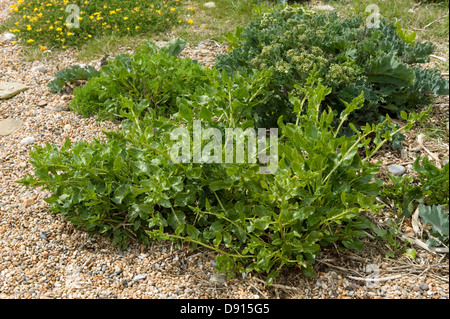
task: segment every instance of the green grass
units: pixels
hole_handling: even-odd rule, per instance
[[[209,39],[221,42],[228,32],[233,32],[238,27],[245,27],[254,15],[254,6],[261,4],[268,6],[274,6],[274,2],[253,0],[215,0],[215,8],[208,8],[203,5],[211,0],[192,0],[186,1],[185,8],[193,8],[190,14],[189,18],[193,20],[193,24],[179,27],[174,30],[173,34],[183,39],[189,43],[195,44]]]
[[[449,28],[449,20],[448,16],[449,10],[449,5],[448,1],[428,1],[406,0],[354,0],[350,1],[334,0],[324,1],[335,8],[339,12],[347,16],[357,13],[364,13],[368,5],[373,4],[378,5],[381,16],[390,21],[399,21],[404,28],[408,27],[409,30],[417,33],[418,38],[441,44],[448,44]]]

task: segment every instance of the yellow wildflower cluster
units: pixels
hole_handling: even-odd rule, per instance
[[[181,21],[178,16],[183,12],[176,7],[182,4],[177,0],[147,0],[143,2],[139,0],[130,0],[126,1],[116,0],[85,0],[81,1],[65,0],[16,0],[17,2],[9,6],[16,20],[14,26],[9,32],[20,34],[20,38],[25,42],[33,45],[44,51],[53,46],[63,48],[92,38],[96,35],[104,35],[115,32],[128,34],[134,32],[147,32],[153,30],[162,30],[173,26]],[[67,11],[69,5],[77,5],[77,10]],[[192,24],[192,19],[184,22]]]

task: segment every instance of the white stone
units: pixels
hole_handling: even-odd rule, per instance
[[[4,40],[9,41],[14,41],[16,39],[16,35],[12,33],[9,32],[5,32],[7,33],[4,33],[3,38]]]
[[[141,275],[136,275],[133,279],[134,281],[138,281],[146,279],[147,275],[145,274],[139,274]]]
[[[20,144],[25,145],[29,145],[34,143],[35,142],[35,138],[31,136],[30,136],[23,138],[20,142]]]
[[[212,8],[216,6],[214,2],[208,2],[203,5],[208,8]]]
[[[40,66],[33,67],[32,70],[34,72],[40,72],[45,73],[47,72],[47,68],[43,65],[38,65]]]
[[[401,175],[405,173],[406,172],[406,168],[404,166],[393,164],[394,165],[390,165],[388,169],[391,174],[396,175]]]

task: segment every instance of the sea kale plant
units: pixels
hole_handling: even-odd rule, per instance
[[[422,42],[415,39],[415,34],[403,31],[400,25],[381,20],[378,29],[365,26],[363,17],[341,18],[335,13],[317,13],[301,7],[287,6],[270,12],[262,12],[261,16],[252,21],[242,30],[238,30],[234,37],[229,35],[232,51],[225,55],[219,56],[216,66],[219,70],[247,72],[273,67],[275,72],[271,85],[272,96],[265,104],[258,107],[255,114],[260,123],[275,123],[280,115],[284,115],[286,120],[292,120],[292,103],[288,103],[291,96],[302,98],[305,94],[294,86],[303,87],[311,71],[315,68],[319,71],[318,75],[326,86],[333,89],[325,100],[323,106],[329,105],[339,113],[345,106],[344,101],[349,102],[363,91],[365,98],[364,108],[352,115],[354,119],[375,122],[380,115],[397,114],[402,110],[410,110],[429,101],[429,97],[448,93],[448,81],[443,79],[437,69],[425,69],[420,65],[429,61],[429,55],[434,51],[434,45],[429,42]]]
[[[122,106],[128,98],[137,103],[144,102],[148,103],[149,107],[157,110],[158,114],[168,116],[177,111],[176,100],[183,97],[194,95],[196,91],[211,83],[214,77],[214,73],[190,58],[178,59],[178,55],[185,47],[185,41],[177,39],[172,41],[160,50],[153,42],[148,41],[139,47],[134,55],[122,54],[108,61],[107,65],[103,66],[101,73],[87,82],[86,86],[75,88],[74,97],[70,105],[71,110],[84,116],[97,115],[99,119],[120,119]]]
[[[35,171],[19,182],[28,187],[42,187],[51,191],[51,196],[46,199],[52,212],[60,214],[76,225],[91,232],[112,238],[115,244],[125,246],[133,239],[149,244],[152,240],[170,240],[190,243],[193,247],[201,245],[217,252],[217,269],[231,276],[252,271],[268,274],[267,282],[271,283],[283,267],[299,267],[306,275],[313,275],[313,263],[322,248],[332,243],[351,249],[363,248],[364,230],[374,227],[364,215],[376,212],[375,198],[380,190],[380,182],[376,177],[379,168],[368,160],[398,131],[411,128],[418,115],[401,113],[407,124],[394,132],[383,132],[389,117],[382,123],[367,125],[358,130],[350,124],[355,134],[349,137],[339,134],[340,129],[347,121],[350,115],[364,106],[364,93],[360,94],[345,106],[344,110],[338,115],[330,108],[321,111],[321,104],[332,91],[323,85],[316,72],[311,74],[304,89],[305,99],[290,96],[294,121],[286,124],[281,117],[278,121],[279,135],[276,141],[278,152],[276,169],[270,174],[260,174],[260,163],[242,162],[212,162],[174,161],[170,151],[179,140],[173,139],[173,130],[183,128],[191,133],[198,120],[205,127],[212,126],[222,132],[228,127],[241,128],[244,122],[248,129],[253,127],[247,120],[246,104],[264,97],[259,94],[260,86],[247,82],[243,76],[235,74],[238,85],[233,85],[233,78],[223,74],[223,87],[229,88],[221,97],[207,96],[178,103],[179,110],[169,118],[159,114],[157,109],[148,107],[149,100],[135,101],[130,96],[122,98],[122,130],[115,132],[105,132],[107,139],[95,139],[92,143],[67,141],[60,149],[57,145],[36,146],[30,155]],[[269,75],[255,71],[254,79],[265,85],[263,79],[270,79]],[[205,137],[200,146],[203,152],[207,151],[210,140]],[[188,148],[193,151],[192,142]]]

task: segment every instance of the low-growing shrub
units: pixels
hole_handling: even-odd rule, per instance
[[[441,169],[437,167],[425,156],[422,160],[419,156],[414,162],[412,167],[417,175],[416,178],[410,175],[400,176],[394,176],[389,174],[388,176],[392,183],[386,184],[383,190],[382,195],[396,203],[400,216],[410,217],[420,203],[427,206],[440,205],[448,209],[449,201],[449,165],[448,163]]]
[[[157,116],[173,117],[178,111],[210,121],[213,117],[213,111],[219,120],[215,123],[225,123],[231,127],[253,125],[253,109],[266,101],[269,95],[267,86],[273,73],[271,69],[260,71],[255,71],[250,74],[235,73],[229,76],[226,72],[219,73],[214,69],[210,69],[189,58],[177,58],[178,54],[184,49],[184,41],[175,39],[159,50],[154,43],[149,41],[137,49],[137,53],[131,55],[125,54],[117,56],[106,64],[99,74],[89,80],[85,85],[74,90],[74,98],[71,102],[70,109],[84,116],[88,116],[96,114],[99,119],[115,119],[120,120],[124,118],[122,113],[125,108],[129,109],[127,105],[143,105],[156,111]],[[204,105],[209,105],[201,113],[198,107]],[[244,120],[247,124],[238,123]]]
[[[341,244],[348,249],[360,249],[363,245],[360,239],[366,235],[362,230],[373,227],[363,214],[376,211],[374,200],[380,189],[380,181],[376,180],[377,166],[367,161],[394,134],[381,132],[390,118],[377,125],[366,125],[361,131],[352,126],[356,133],[349,137],[339,135],[339,127],[347,121],[349,115],[364,104],[363,93],[355,99],[336,117],[331,108],[321,112],[319,106],[331,91],[312,77],[305,92],[308,103],[292,98],[297,121],[285,125],[279,118],[280,135],[276,141],[279,149],[276,168],[272,174],[260,174],[260,163],[243,163],[174,161],[170,154],[177,140],[172,138],[173,130],[182,127],[192,132],[194,124],[193,115],[205,125],[220,125],[225,118],[237,127],[246,120],[245,108],[238,101],[258,95],[236,85],[230,87],[228,94],[237,96],[222,105],[223,109],[213,108],[202,100],[189,102],[196,114],[182,102],[173,120],[159,116],[154,108],[146,108],[145,101],[137,104],[129,98],[123,107],[122,131],[106,132],[107,140],[97,139],[91,143],[67,141],[60,150],[56,145],[37,146],[29,155],[36,171],[18,182],[26,186],[46,188],[53,193],[47,200],[53,212],[62,214],[77,226],[113,238],[114,243],[125,247],[131,238],[137,238],[148,244],[152,240],[188,241],[194,246],[202,245],[218,252],[217,268],[231,276],[239,272],[255,271],[268,274],[268,284],[279,274],[279,270],[287,266],[298,266],[308,275],[313,275],[312,265],[321,248],[331,243]],[[399,129],[409,129],[418,115],[411,114],[405,127]],[[201,141],[202,152],[207,152],[210,140]],[[336,121],[340,123],[338,129],[331,124]],[[368,136],[376,136],[374,145]],[[189,149],[194,152],[194,146],[190,143]]]
[[[74,97],[70,105],[70,109],[84,116],[97,114],[100,119],[109,118],[109,119],[120,118],[122,106],[128,98],[137,103],[147,101],[149,106],[157,111],[159,115],[168,116],[177,111],[176,100],[181,97],[193,95],[197,90],[210,83],[214,77],[214,73],[209,69],[188,58],[178,59],[178,55],[184,48],[185,43],[177,38],[160,50],[154,43],[149,41],[138,48],[136,53],[132,55],[126,54],[119,55],[109,61],[102,69],[100,75],[90,80],[83,87],[75,88]]]
[[[63,48],[76,45],[88,41],[92,38],[110,34],[121,35],[132,35],[158,31],[164,31],[182,23],[181,16],[183,14],[179,0],[148,0],[144,1],[130,0],[110,0],[106,1],[96,0],[81,0],[77,1],[59,0],[18,0],[18,2],[10,6],[16,25],[10,31],[18,34],[24,43],[37,46]]]
[[[427,102],[431,95],[448,94],[448,81],[443,79],[437,69],[423,69],[420,65],[429,61],[429,56],[434,50],[433,43],[416,41],[414,34],[409,34],[401,29],[399,24],[394,25],[382,19],[378,28],[365,27],[363,17],[339,18],[337,14],[316,13],[300,7],[287,6],[270,12],[263,12],[261,16],[250,22],[244,30],[239,30],[235,37],[229,36],[233,49],[230,53],[218,57],[216,66],[219,70],[247,72],[256,69],[275,68],[275,73],[271,87],[273,97],[255,110],[261,123],[275,123],[280,115],[291,115],[292,106],[289,102],[290,95],[303,98],[304,93],[295,86],[304,87],[311,71],[316,67],[322,82],[333,90],[324,101],[324,107],[329,105],[339,113],[344,107],[343,101],[349,102],[364,90],[365,96],[365,107],[354,114],[356,119],[373,122],[386,113],[398,113],[402,110],[410,110]]]

